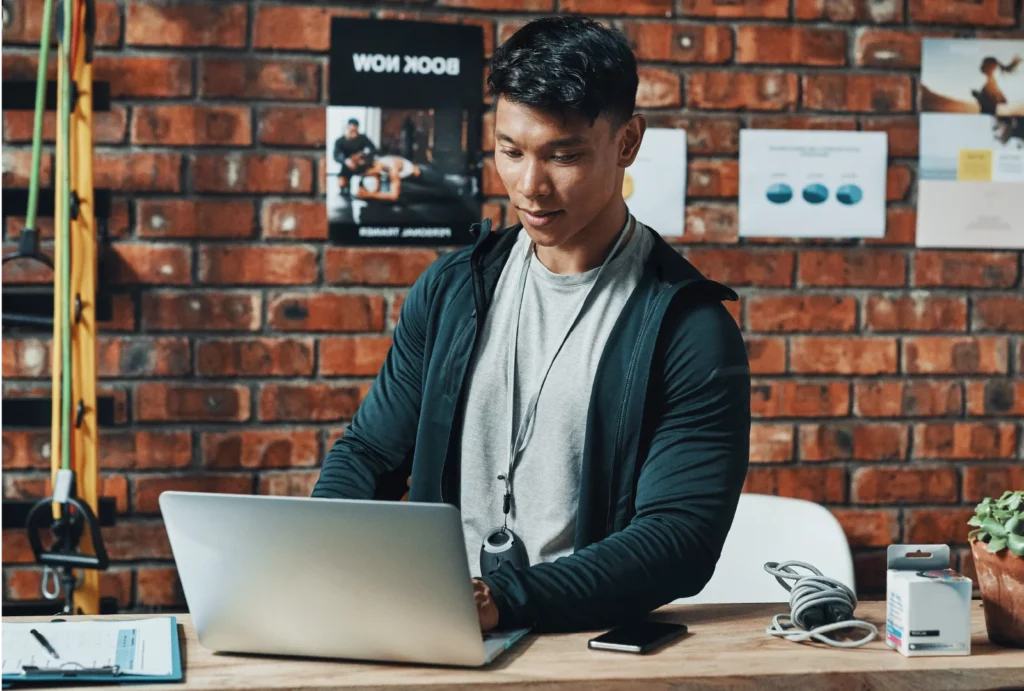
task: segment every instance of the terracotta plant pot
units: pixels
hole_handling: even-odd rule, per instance
[[[973,540],[971,545],[983,602],[989,640],[994,644],[1011,647],[1024,648],[1024,558],[1017,557],[1006,548],[995,554],[988,552],[987,544]]]

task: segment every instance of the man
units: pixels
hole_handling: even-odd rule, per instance
[[[409,500],[453,503],[460,507],[482,628],[533,626],[542,631],[596,629],[640,617],[673,599],[697,594],[711,577],[735,511],[749,459],[750,374],[739,330],[720,300],[737,298],[731,290],[706,279],[652,231],[631,218],[622,197],[623,172],[636,156],[646,125],[643,116],[633,114],[638,78],[635,58],[623,36],[583,17],[537,19],[520,30],[494,53],[488,85],[495,99],[495,164],[522,224],[495,234],[485,221],[474,246],[444,256],[429,268],[410,290],[384,366],[348,430],[328,454],[313,496],[370,498],[381,483],[411,474]],[[485,535],[514,536],[525,548],[528,564],[482,573],[480,554]]]
[[[450,174],[446,175],[439,173],[428,164],[416,164],[406,158],[395,155],[387,155],[362,159],[369,164],[360,176],[360,185],[352,195],[357,198],[396,202],[420,199],[451,199],[460,197],[469,192],[467,185],[472,181],[464,176]]]
[[[372,158],[377,152],[377,148],[367,136],[359,132],[359,121],[353,117],[347,124],[345,135],[337,139],[334,146],[333,155],[334,160],[342,166],[339,175],[339,186],[343,189],[347,188],[350,178],[359,173],[367,167],[366,158]]]

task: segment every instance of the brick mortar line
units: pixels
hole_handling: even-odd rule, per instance
[[[862,427],[876,427],[897,428],[907,431],[912,439],[915,427],[940,428],[956,425],[978,427],[1000,426],[1015,429],[1017,438],[1024,441],[1024,432],[1019,416],[1006,416],[958,418],[827,418],[819,417],[797,418],[788,416],[775,418],[753,418],[753,427],[769,427],[796,426],[793,436],[794,443],[799,444],[799,430],[820,427],[854,431]],[[295,429],[299,431],[322,430],[328,426],[351,422],[351,418],[340,418],[336,420],[273,420],[251,419],[242,428],[239,422],[228,420],[181,420],[135,421],[101,428],[101,433],[113,435],[133,434],[139,432],[178,432],[221,433],[263,430],[274,431]],[[954,463],[973,462],[988,464],[1014,461],[998,457],[974,458],[911,457],[908,449],[908,457],[901,459],[893,459],[892,463],[919,462]],[[752,461],[753,466],[771,466],[801,462],[819,465],[830,462],[841,463],[863,462],[868,463],[880,463],[871,459],[838,459],[834,461],[803,461],[795,458],[784,461]],[[15,427],[3,431],[20,435],[46,432],[40,428],[25,428]]]
[[[776,383],[793,383],[820,386],[843,383],[855,384],[890,383],[938,383],[973,384],[1008,381],[1012,383],[1022,383],[1024,379],[1000,373],[969,375],[959,374],[915,374],[902,376],[897,372],[886,372],[875,374],[847,374],[794,372],[790,371],[782,373],[752,373],[752,386],[766,386]],[[180,375],[105,376],[100,379],[101,386],[120,387],[156,383],[183,385],[220,385],[238,384],[242,386],[262,383],[283,384],[305,384],[318,382],[341,384],[351,382],[364,383],[373,382],[376,375],[261,375],[257,374],[213,376],[189,373]],[[48,381],[48,377],[23,377],[13,376],[8,378],[12,388],[4,393],[17,394],[20,388],[44,384]],[[971,416],[988,419],[1000,415],[986,415]],[[384,332],[374,332],[371,337],[382,337]],[[226,340],[219,337],[210,340]],[[247,339],[231,339],[239,341]]]
[[[989,427],[995,425],[1016,428],[1023,424],[1018,416],[999,416],[991,419],[985,418],[950,419],[918,416],[914,418],[858,418],[856,422],[834,418],[760,418],[753,420],[754,428],[789,427],[795,442],[799,439],[799,430],[820,427],[854,431],[861,427],[898,428],[912,433],[915,427],[941,428],[956,425],[966,425],[976,427]],[[251,427],[240,428],[235,422],[208,420],[194,422],[169,420],[153,422],[138,422],[139,428],[127,424],[101,428],[101,434],[111,436],[123,436],[138,433],[172,433],[190,431],[213,434],[228,433],[242,433],[253,430],[272,431],[288,430],[298,432],[311,431],[324,432],[326,423],[308,420],[300,421],[267,421],[259,420]],[[28,427],[10,427],[3,432],[18,435],[49,435],[48,429]],[[932,457],[925,457],[918,460],[998,462],[1005,459],[991,458],[944,459]],[[760,461],[755,465],[772,465],[783,462]],[[28,469],[11,467],[11,470]],[[1024,434],[1024,429],[1019,429],[1020,434]],[[817,464],[823,461],[812,461]]]

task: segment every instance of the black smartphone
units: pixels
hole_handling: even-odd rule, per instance
[[[662,622],[656,622],[646,621],[617,627],[589,641],[587,646],[592,649],[643,654],[650,653],[673,640],[687,633],[687,625]]]

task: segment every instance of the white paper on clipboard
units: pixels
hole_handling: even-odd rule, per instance
[[[171,636],[176,634],[170,616],[134,620],[126,620],[19,623],[4,622],[2,628],[3,675],[20,674],[25,666],[71,670],[86,668],[90,669],[117,666],[121,675],[170,676],[173,670],[172,656],[173,644]],[[34,629],[40,632],[60,658],[56,658],[30,633]]]

